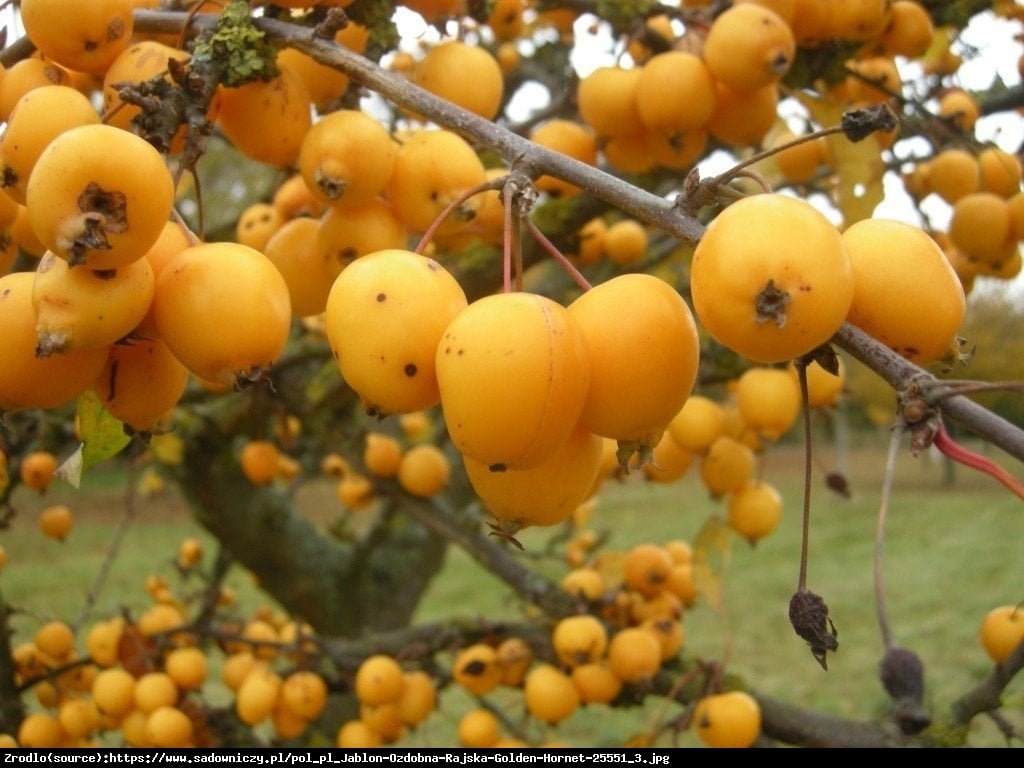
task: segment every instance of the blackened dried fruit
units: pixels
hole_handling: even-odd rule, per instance
[[[891,132],[895,130],[898,124],[896,116],[889,107],[883,104],[879,104],[867,108],[852,110],[843,114],[841,124],[844,135],[852,142],[857,142],[866,138],[876,131]]]
[[[893,717],[903,733],[908,735],[918,733],[931,724],[931,717],[924,709],[924,667],[919,657],[911,650],[898,647],[889,647],[879,667],[879,676],[883,686],[894,702]]]
[[[837,630],[828,615],[828,607],[820,596],[805,589],[800,589],[792,596],[789,606],[789,618],[796,633],[810,645],[812,654],[822,667],[827,671],[827,653],[836,651],[838,647]]]

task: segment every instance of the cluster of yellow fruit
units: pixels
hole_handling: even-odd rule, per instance
[[[406,730],[423,722],[436,708],[438,695],[436,683],[428,673],[419,669],[405,670],[395,658],[386,654],[374,654],[364,659],[357,668],[352,687],[359,704],[359,716],[342,724],[336,735],[336,745],[345,748],[372,748],[395,742],[405,734]]]
[[[18,478],[25,487],[43,496],[54,481],[58,467],[57,457],[47,450],[35,450],[24,455],[17,464]],[[40,531],[46,536],[57,541],[64,541],[74,526],[74,517],[68,505],[56,503],[45,506],[39,511],[38,524]],[[6,489],[10,481],[8,474],[6,453],[0,450],[0,489]]]
[[[144,82],[184,55],[160,40],[132,38],[132,1],[116,0],[94,5],[68,29],[50,0],[35,0],[22,9],[29,37],[52,67],[91,75],[81,84],[86,93],[101,89],[109,111],[118,117],[104,124],[88,96],[63,77],[22,76],[13,65],[2,78],[11,106],[0,150],[4,190],[3,220],[12,227],[21,207],[42,248],[22,248],[40,259],[35,269],[2,276],[4,347],[0,357],[0,408],[10,411],[60,406],[93,387],[109,411],[135,431],[154,431],[183,394],[189,373],[224,388],[260,379],[285,347],[292,317],[322,312],[331,282],[347,261],[373,248],[406,245],[407,227],[424,231],[456,193],[485,180],[483,166],[472,148],[454,133],[437,130],[419,132],[398,145],[378,121],[357,110],[336,110],[312,125],[309,89],[283,62],[280,80],[219,89],[209,115],[242,152],[258,160],[283,166],[295,163],[305,194],[325,209],[326,247],[302,250],[295,247],[317,227],[311,218],[292,216],[290,232],[264,253],[240,243],[199,243],[192,233],[170,221],[175,183],[162,152],[133,132],[134,107],[123,103],[115,85]],[[265,98],[279,101],[294,125],[270,129]],[[119,34],[101,36],[104,45],[92,45],[93,31],[107,24]],[[355,224],[364,245],[345,241]],[[377,222],[378,240],[369,235],[369,221]],[[5,250],[4,272],[14,260]],[[180,142],[165,149],[173,155]]]
[[[511,533],[527,525],[551,525],[566,519],[592,488],[599,469],[604,438],[614,439],[627,454],[649,452],[691,392],[696,376],[699,352],[695,322],[682,296],[664,280],[644,274],[619,275],[589,290],[567,307],[545,296],[527,292],[504,292],[468,302],[460,285],[439,262],[414,252],[392,249],[365,255],[346,267],[333,283],[324,317],[325,331],[344,380],[359,394],[367,411],[380,417],[417,412],[440,404],[449,435],[465,463],[470,482],[504,530]],[[617,309],[623,305],[636,308],[624,317]]]
[[[1020,243],[1024,238],[1024,194],[1021,190],[1021,166],[1018,157],[996,146],[985,146],[978,149],[971,146],[956,146],[943,149],[930,159],[918,163],[905,177],[906,188],[919,200],[934,195],[952,206],[948,230],[939,241],[968,293],[978,276],[1008,280],[1019,274],[1021,267]]]
[[[776,122],[781,78],[788,73],[800,48],[816,48],[833,39],[861,43],[848,63],[852,74],[835,91],[834,98],[856,106],[890,99],[889,89],[900,86],[894,57],[921,59],[931,43],[934,30],[930,12],[919,2],[900,0],[893,3],[865,0],[856,2],[747,0],[738,2],[703,25],[689,25],[681,36],[667,17],[656,17],[646,22],[651,31],[665,40],[672,49],[654,54],[638,42],[629,47],[633,66],[626,63],[599,67],[581,80],[577,95],[580,115],[610,165],[627,173],[645,172],[657,167],[686,170],[703,154],[710,138],[729,146],[755,146],[764,141]],[[807,181],[831,159],[823,142],[809,142],[778,158],[788,180],[797,183]],[[687,92],[688,99],[665,99],[664,93]],[[573,156],[586,162],[588,149]],[[710,5],[702,2],[686,2],[687,7]],[[788,141],[793,135],[776,136],[776,141]],[[885,79],[885,86],[869,85]]]
[[[693,551],[689,542],[679,539],[662,543],[648,542],[638,544],[624,552],[607,552],[567,573],[561,583],[563,589],[595,606],[596,614],[583,614],[562,620],[555,628],[551,641],[561,663],[569,669],[569,676],[576,685],[580,703],[613,702],[626,684],[641,684],[655,675],[664,663],[676,657],[685,644],[684,613],[700,598],[693,574]],[[696,701],[690,721],[696,735],[710,747],[748,747],[760,736],[760,707],[752,696],[742,691],[711,692]]]
[[[402,437],[380,431],[370,431],[365,436],[360,465],[356,466],[339,454],[330,454],[321,461],[321,469],[324,474],[337,480],[337,495],[347,510],[362,510],[372,505],[379,493],[374,481],[385,480],[395,481],[404,492],[419,498],[428,499],[442,492],[448,485],[452,473],[449,459],[441,447],[425,439],[424,428],[429,429],[430,417],[422,410],[399,416],[402,427]]]
[[[802,410],[798,373],[793,363],[783,367],[754,365],[728,384],[724,400],[699,392],[693,393],[672,420],[640,471],[626,475],[615,457],[615,441],[606,440],[601,465],[593,488],[571,517],[578,533],[567,543],[566,558],[573,567],[584,563],[599,538],[588,525],[599,504],[599,489],[609,480],[627,481],[637,477],[656,483],[675,483],[688,475],[691,465],[698,468],[700,482],[711,497],[723,501],[731,529],[753,545],[773,531],[781,518],[783,503],[777,488],[761,477],[758,463],[763,452],[792,429]],[[835,405],[844,389],[846,368],[839,357],[835,376],[813,361],[806,368],[809,409],[828,409]]]
[[[122,616],[94,623],[86,634],[83,653],[76,649],[74,633],[65,622],[54,620],[39,627],[32,639],[16,646],[13,655],[19,683],[33,688],[41,708],[26,716],[15,738],[19,746],[39,748],[93,746],[117,732],[128,746],[192,747],[210,744],[201,698],[209,676],[210,658],[187,625],[182,607],[162,578],[152,576],[146,586],[156,601],[131,623]],[[240,720],[250,726],[269,721],[279,738],[297,738],[320,716],[329,693],[324,679],[297,662],[313,650],[312,629],[264,608],[222,641],[224,656],[220,682],[235,695],[234,709]],[[202,553],[196,540],[184,540],[179,551],[179,566],[192,568]]]
[[[196,646],[184,645],[169,650],[163,658],[160,671],[133,674],[119,664],[119,643],[126,626],[121,618],[93,624],[88,634],[85,657],[76,651],[74,635],[68,624],[52,620],[38,629],[33,639],[17,646],[14,655],[19,677],[24,683],[32,685],[42,709],[31,713],[24,719],[17,735],[19,746],[39,748],[91,746],[104,731],[121,730],[128,743],[185,747],[192,742],[193,723],[181,698],[185,692],[198,689],[206,676],[206,657]]]
[[[22,249],[39,260],[34,269],[5,274],[2,279],[4,345],[0,381],[0,408],[10,411],[60,406],[92,388],[113,415],[136,431],[154,431],[183,394],[190,371],[199,378],[230,385],[268,366],[284,346],[291,318],[284,281],[263,255],[236,245],[201,245],[185,227],[170,221],[175,185],[164,157],[153,146],[129,130],[102,123],[87,97],[71,86],[36,82],[14,103],[0,146],[0,160],[4,167],[4,197],[22,199],[32,231],[43,245],[43,250]],[[210,307],[221,302],[209,294],[224,277],[221,268],[240,272],[230,280],[241,290],[263,294],[268,301],[244,302],[259,307],[249,318],[260,327],[247,341],[226,332],[233,323],[224,323],[209,344],[188,340],[226,318]]]
[[[861,219],[841,232],[822,213],[803,200],[776,194],[758,194],[732,203],[714,219],[693,253],[691,286],[695,312],[708,332],[724,346],[755,362],[769,364],[799,359],[826,343],[846,321],[920,366],[958,354],[958,334],[966,309],[965,294],[959,278],[938,243],[922,229],[891,218]],[[896,263],[889,257],[895,247],[904,256]]]

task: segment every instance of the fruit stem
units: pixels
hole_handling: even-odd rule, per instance
[[[559,250],[539,229],[533,221],[528,218],[525,219],[528,228],[533,236],[543,248],[547,251],[584,291],[589,290],[592,286],[589,282],[577,268]]]
[[[796,361],[796,368],[797,378],[800,383],[800,399],[803,403],[804,419],[804,485],[803,518],[800,546],[800,577],[797,581],[797,592],[807,589],[807,550],[810,543],[811,517],[811,477],[813,452],[812,447],[810,397],[807,392],[807,362],[801,359]]]
[[[415,252],[422,255],[426,247],[439,227],[458,207],[477,194],[494,189],[500,189],[509,177],[504,176],[499,178],[486,181],[469,189],[464,191],[449,203],[434,220],[423,235],[415,248]]]
[[[502,241],[503,249],[503,291],[507,293],[513,291],[511,278],[512,272],[513,223],[512,196],[510,186],[506,184],[502,186],[500,191],[503,207],[503,237]],[[521,287],[521,275],[520,275],[519,283]]]
[[[956,442],[947,432],[941,419],[937,419],[935,431],[933,437],[933,443],[943,454],[957,462],[966,466],[986,473],[993,477],[1020,498],[1024,500],[1024,485],[992,460],[973,452]]]

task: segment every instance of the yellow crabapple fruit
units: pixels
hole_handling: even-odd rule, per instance
[[[530,526],[551,526],[566,520],[588,496],[596,480],[603,454],[603,440],[583,425],[579,424],[556,451],[537,466],[518,470],[492,471],[489,465],[467,456],[463,457],[467,475],[474,490],[484,503],[485,508],[494,516],[502,530],[511,533]]]
[[[591,370],[590,382],[581,416],[583,422],[593,433],[619,441],[620,448],[644,454],[653,449],[673,418],[683,406],[695,383],[699,358],[699,341],[695,322],[685,299],[669,284],[660,278],[642,273],[631,273],[614,277],[589,289],[569,306],[568,313],[578,324],[584,336]],[[623,306],[633,307],[627,314],[620,310]]]
[[[286,66],[279,66],[279,75],[269,80],[255,80],[236,87],[220,87],[218,91],[217,123],[230,142],[246,157],[276,167],[285,167],[297,161],[304,138],[312,126],[312,100],[306,85],[296,72]]]
[[[100,123],[100,118],[89,98],[70,85],[45,85],[28,91],[15,103],[0,140],[0,183],[13,200],[24,205],[29,178],[39,156],[54,138],[68,129],[82,125]]]
[[[691,285],[695,313],[711,335],[726,347],[759,363],[783,362],[804,355],[827,341],[845,321],[854,296],[854,274],[845,239],[826,217],[806,201],[776,194],[758,194],[732,203],[713,220],[694,252],[691,270]]]
[[[362,110],[335,110],[321,118],[306,132],[298,158],[299,170],[308,190],[322,203],[336,205],[351,205],[375,198],[382,193],[390,177],[398,147],[382,124]]]
[[[1003,663],[1024,640],[1024,609],[1019,605],[1004,605],[992,609],[983,618],[979,626],[979,639],[983,648],[990,658],[997,664]]]
[[[563,444],[578,423],[590,384],[590,365],[585,338],[579,323],[561,304],[538,294],[515,292],[488,295],[469,304],[450,321],[437,345],[436,368],[443,414],[456,449],[496,471],[537,467]]]
[[[504,78],[500,66],[494,56],[486,48],[458,40],[447,40],[431,46],[413,67],[412,83],[422,88],[488,120],[492,120],[498,115],[504,91]],[[472,73],[472,77],[466,77],[466,73]]]
[[[842,235],[850,256],[855,288],[847,319],[866,333],[915,363],[925,365],[950,353],[956,346],[956,338],[966,312],[966,302],[962,286],[947,258],[934,240],[919,227],[895,219],[873,218],[859,221],[847,228]],[[893,251],[902,254],[898,260],[888,257]]]
[[[134,28],[132,0],[95,0],[75,8],[75,12],[69,14],[67,6],[60,0],[24,0],[20,5],[20,19],[30,40],[45,58],[74,71],[98,74],[102,74],[119,54],[131,43]]]
[[[326,333],[342,377],[360,396],[367,411],[381,416],[418,411],[436,405],[440,398],[435,356],[441,337],[449,323],[468,305],[465,295],[457,280],[437,261],[414,252],[390,248],[360,257],[342,271],[334,281],[327,300],[324,319]]]
[[[110,345],[106,366],[92,386],[103,406],[110,414],[138,433],[151,433],[158,430],[161,420],[179,401],[187,386],[189,372],[158,336],[132,339],[129,343]]]
[[[173,180],[163,158],[151,144],[135,134],[104,124],[74,126],[56,136],[39,155],[28,180],[25,203],[33,231],[46,247],[73,266],[81,265],[100,270],[118,269],[142,257],[157,240],[170,216],[174,195]]]
[[[137,327],[149,310],[155,290],[155,276],[149,261],[143,257],[114,270],[96,270],[85,267],[75,267],[48,251],[37,264],[33,285],[32,300],[37,319],[37,356],[45,358],[53,354],[63,354],[75,350],[109,346],[123,339]]]
[[[795,40],[791,29],[784,19],[769,8],[747,3],[733,6],[715,18],[708,31],[703,50],[703,58],[713,78],[735,90],[752,91],[776,83],[789,69],[795,57]]]
[[[195,375],[206,380],[239,387],[261,380],[283,350],[289,334],[292,316],[288,286],[277,267],[262,253],[246,246],[229,242],[210,242],[189,247],[177,254],[164,268],[157,280],[153,304],[153,316],[159,334],[174,355]]]
[[[699,700],[695,707],[692,721],[698,737],[709,747],[728,748],[743,748],[750,747],[761,733],[761,710],[756,700],[748,693],[741,691],[730,691],[724,693],[712,694]]]
[[[451,131],[440,129],[421,129],[406,137],[401,143],[385,192],[395,214],[414,232],[426,232],[446,210],[470,190],[486,182],[486,172],[483,164],[471,145],[459,135]],[[436,230],[437,234],[451,234],[457,232],[473,219],[481,203],[475,196],[458,203]]]

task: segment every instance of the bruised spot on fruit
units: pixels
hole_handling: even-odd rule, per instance
[[[93,274],[100,280],[107,281],[115,278],[117,273],[117,269],[107,269],[103,270],[92,270]]]
[[[503,463],[498,462],[488,466],[489,471],[494,472],[503,472],[507,471],[507,466]]]
[[[782,328],[786,323],[786,308],[791,300],[789,293],[778,288],[775,284],[773,279],[769,279],[765,287],[758,293],[755,303],[756,314],[755,319],[758,324],[770,321],[774,321],[777,327]]]
[[[126,30],[124,20],[120,18],[115,18],[108,24],[107,31],[107,42],[110,43],[114,42],[124,37]]]
[[[382,303],[387,300],[385,299],[387,298],[386,294],[382,292],[382,293],[377,294],[376,299],[377,303]]]
[[[409,363],[404,366],[404,371],[407,376],[413,377],[417,374],[418,370],[417,366],[413,363]]]
[[[4,188],[12,187],[17,185],[19,178],[17,173],[11,167],[4,167],[0,181],[0,185]]]

